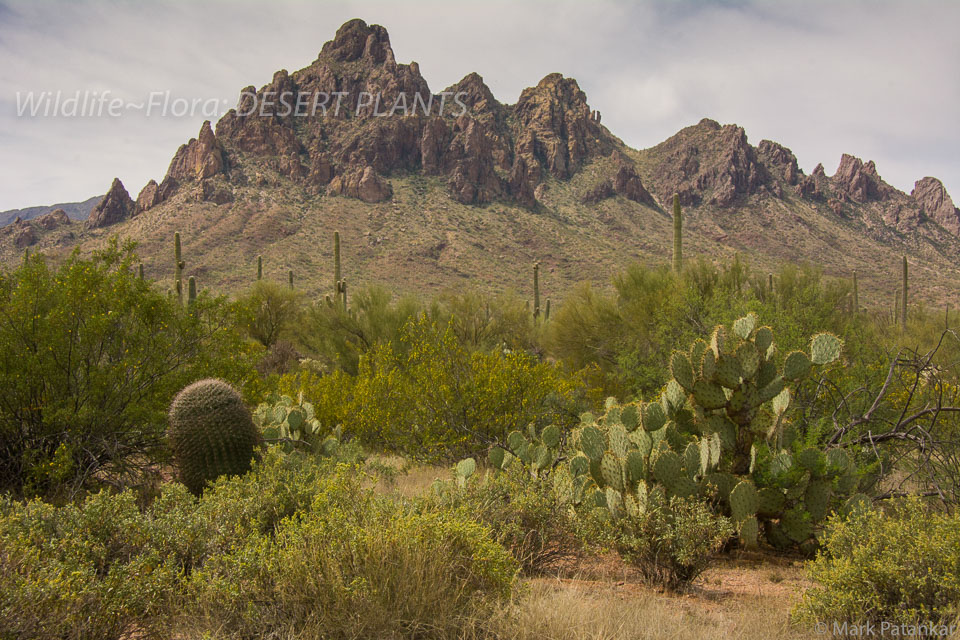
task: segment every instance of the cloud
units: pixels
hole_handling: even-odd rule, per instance
[[[937,175],[960,201],[960,136],[955,115],[960,96],[960,43],[953,32],[960,21],[960,3],[940,2],[667,2],[450,2],[172,2],[133,3],[103,0],[30,2],[19,0],[0,4],[0,209],[82,199],[106,190],[115,175],[134,193],[150,178],[160,179],[178,146],[196,134],[204,117],[160,118],[128,113],[118,118],[17,118],[16,93],[28,91],[95,91],[135,102],[158,90],[176,97],[220,100],[231,107],[243,86],[266,84],[278,68],[293,70],[308,65],[340,24],[354,16],[387,26],[399,62],[416,60],[434,92],[452,84],[473,70],[481,74],[501,102],[515,102],[522,89],[555,70],[577,79],[611,131],[633,147],[648,147],[704,117],[743,125],[753,144],[766,137],[792,148],[806,171],[822,161],[830,174],[844,152],[875,160],[883,178],[907,192],[924,175]]]

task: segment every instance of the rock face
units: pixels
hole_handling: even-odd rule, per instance
[[[201,180],[211,177],[221,172],[224,168],[223,152],[213,132],[209,121],[205,121],[202,126],[198,137],[181,146],[172,160],[166,175],[176,180],[188,180],[192,179]]]
[[[119,179],[115,178],[109,190],[97,206],[91,212],[87,222],[88,228],[98,228],[114,224],[132,216],[136,206]]]
[[[960,235],[960,211],[955,207],[953,202],[940,180],[932,177],[926,177],[916,182],[910,195],[915,200],[927,217],[932,219],[955,235]]]
[[[151,179],[143,188],[140,192],[137,198],[135,208],[134,215],[141,213],[160,203],[161,201],[159,186],[156,181]]]
[[[621,144],[599,125],[599,114],[592,112],[575,80],[553,73],[522,93],[516,106],[499,104],[479,75],[472,73],[439,94],[432,94],[416,63],[397,64],[386,29],[354,19],[343,25],[310,66],[292,73],[280,69],[265,87],[243,89],[236,109],[231,110],[217,123],[215,135],[207,122],[196,139],[180,147],[156,196],[147,191],[142,211],[164,200],[184,182],[207,179],[223,172],[232,181],[231,167],[241,165],[230,158],[243,155],[267,171],[274,171],[317,193],[322,190],[376,202],[390,197],[385,177],[399,171],[416,171],[445,177],[452,196],[462,203],[483,203],[505,197],[531,207],[536,205],[535,191],[546,175],[566,181],[590,158],[606,155]],[[643,194],[634,187],[622,187],[640,199]]]
[[[63,209],[57,209],[35,219],[35,224],[37,225],[45,230],[52,230],[71,223],[70,219],[67,214]]]
[[[372,167],[369,166],[363,169],[355,169],[350,172],[336,177],[330,184],[330,190],[335,193],[359,199],[365,202],[372,203],[388,200],[392,197],[392,187],[380,177]]]
[[[22,222],[14,225],[13,240],[14,246],[19,249],[23,249],[36,243],[37,237],[33,226],[26,222]]]
[[[696,125],[684,129],[649,151],[659,161],[653,177],[652,187],[661,202],[669,201],[674,193],[679,194],[681,205],[694,206],[706,201],[718,207],[728,207],[744,196],[756,193],[769,181],[769,173],[760,163],[756,149],[749,145],[743,128],[733,125],[722,125],[710,119],[703,119]]]
[[[658,207],[656,201],[644,186],[632,163],[625,159],[621,159],[614,176],[601,182],[587,192],[580,201],[585,204],[591,204],[616,195],[621,195],[630,200],[654,208]]]
[[[834,189],[840,194],[847,196],[855,202],[862,203],[872,200],[878,201],[888,199],[894,191],[892,187],[881,180],[877,172],[873,161],[864,164],[860,159],[847,154],[843,154],[838,169],[831,179]]]

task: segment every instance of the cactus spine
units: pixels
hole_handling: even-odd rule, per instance
[[[902,280],[901,297],[902,295],[900,312],[901,322],[901,328],[905,329],[907,320],[908,287],[908,269],[907,258],[904,254],[902,258]]]
[[[673,271],[679,274],[682,269],[682,215],[679,198],[679,194],[675,193],[673,197],[673,212],[674,234],[673,257]]]
[[[534,296],[533,309],[533,316],[535,320],[540,316],[540,301],[539,278],[539,263],[535,263],[533,267]]]
[[[179,303],[183,305],[183,294],[182,275],[185,264],[182,259],[181,246],[181,240],[179,232],[175,232],[174,240],[175,248],[175,287]]]
[[[257,255],[257,280],[261,280],[263,271],[262,267],[263,267],[262,255]]]

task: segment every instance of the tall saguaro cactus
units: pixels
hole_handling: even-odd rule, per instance
[[[263,271],[263,264],[262,255],[257,255],[257,280],[261,280]]]
[[[339,294],[341,293],[341,267],[340,244],[340,236],[339,231],[334,231],[334,279],[335,285],[334,289],[336,298],[339,298]]]
[[[535,320],[540,316],[540,301],[539,278],[539,263],[534,263],[533,270],[534,293],[533,314]]]
[[[190,276],[188,280],[188,306],[191,307],[193,306],[196,300],[197,296],[197,290],[196,281],[194,276]]]
[[[288,283],[290,288],[293,289],[294,287],[294,273],[292,269],[288,270]]]
[[[673,270],[679,274],[682,269],[682,215],[679,198],[679,194],[675,193],[673,197],[673,212],[674,234],[673,257]]]
[[[902,280],[900,312],[901,316],[901,328],[905,329],[907,320],[908,288],[908,267],[907,258],[904,254],[902,258]]]
[[[179,303],[183,305],[183,289],[182,276],[185,263],[182,259],[181,246],[181,238],[179,232],[175,232],[174,238],[175,250],[175,287]]]

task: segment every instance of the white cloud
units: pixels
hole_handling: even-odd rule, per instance
[[[16,118],[16,91],[95,90],[136,101],[157,90],[188,98],[218,98],[232,105],[242,87],[267,83],[278,68],[293,70],[308,65],[341,23],[355,16],[387,27],[399,62],[416,60],[434,92],[477,70],[502,102],[514,102],[522,89],[554,70],[576,78],[611,131],[633,147],[649,147],[704,116],[744,126],[752,143],[768,137],[791,147],[808,173],[820,161],[831,174],[844,152],[875,160],[882,176],[906,192],[924,175],[937,175],[960,201],[960,137],[955,110],[960,99],[960,44],[953,33],[960,22],[960,3],[943,2],[613,2],[332,2],[172,2],[128,3],[96,0],[33,2],[18,0],[0,6],[0,209],[83,199],[106,189],[115,175],[134,193],[150,178],[161,178],[177,146],[196,134],[203,118]]]

